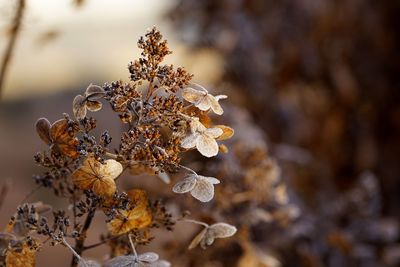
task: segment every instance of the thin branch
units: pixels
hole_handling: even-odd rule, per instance
[[[19,0],[18,3],[16,13],[14,18],[13,21],[11,29],[11,35],[3,57],[2,62],[0,68],[0,99],[2,93],[6,74],[9,67],[10,63],[17,39],[18,38],[24,13],[25,7],[25,0]]]

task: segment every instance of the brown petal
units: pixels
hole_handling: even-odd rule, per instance
[[[115,193],[116,189],[116,185],[113,179],[107,178],[99,178],[101,179],[96,179],[93,184],[92,189],[94,193],[100,196],[109,197],[110,197]]]
[[[234,129],[231,128],[231,127],[224,125],[218,125],[214,126],[214,127],[222,129],[223,133],[217,138],[216,139],[220,141],[230,139],[234,134]]]
[[[94,112],[101,110],[102,106],[102,103],[98,101],[92,101],[88,100],[86,103],[86,106],[89,111]]]
[[[73,103],[73,113],[76,119],[81,120],[86,117],[86,105],[85,107],[86,99],[82,95],[78,95],[74,98]]]
[[[50,144],[51,142],[50,132],[50,128],[51,126],[49,121],[45,118],[42,118],[38,119],[35,125],[36,129],[37,132],[39,136],[46,144]]]
[[[74,184],[79,188],[83,190],[87,190],[92,189],[94,182],[99,178],[97,178],[91,173],[86,172],[84,169],[85,168],[80,167],[80,168],[73,172],[72,176],[71,177]]]
[[[207,228],[203,229],[199,234],[197,234],[191,242],[188,248],[190,250],[194,248],[201,242],[205,235],[207,231]]]

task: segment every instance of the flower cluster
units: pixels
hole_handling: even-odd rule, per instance
[[[53,189],[57,196],[67,198],[71,205],[69,210],[53,212],[54,223],[49,225],[47,217],[39,216],[34,206],[22,209],[14,219],[13,230],[21,236],[29,236],[35,233],[50,239],[53,245],[61,244],[69,249],[73,254],[72,266],[101,266],[97,262],[88,260],[82,257],[84,251],[97,245],[86,245],[85,240],[96,212],[105,213],[108,232],[102,236],[99,245],[110,245],[110,258],[103,266],[169,266],[169,263],[158,259],[158,255],[152,252],[137,254],[134,246],[147,244],[155,238],[151,236],[151,229],[162,227],[171,231],[176,221],[160,201],[151,201],[152,196],[145,190],[137,188],[124,188],[119,181],[128,179],[128,174],[141,175],[146,174],[157,175],[168,184],[171,179],[170,175],[184,175],[184,178],[173,187],[172,191],[179,194],[189,192],[196,199],[202,202],[210,202],[214,196],[214,185],[221,183],[217,178],[203,176],[181,164],[183,155],[195,149],[208,158],[217,156],[220,146],[217,142],[230,138],[234,133],[232,128],[224,125],[213,125],[210,113],[223,115],[223,109],[218,101],[227,97],[222,95],[214,96],[201,86],[191,83],[192,76],[182,68],[175,69],[172,65],[162,65],[163,59],[171,52],[158,29],[153,28],[143,37],[139,39],[138,46],[142,49],[141,58],[129,63],[130,82],[114,81],[101,86],[90,84],[82,95],[77,95],[72,102],[73,119],[67,115],[52,124],[45,118],[38,119],[36,126],[39,137],[49,146],[49,150],[36,154],[35,159],[38,164],[46,168],[45,173],[34,177],[39,186]],[[88,116],[102,109],[105,103],[109,103],[111,110],[117,113],[116,119],[121,121],[124,129],[119,139],[119,144],[112,149],[113,141],[106,128],[99,138],[93,134],[93,130],[98,127],[96,119]],[[231,236],[236,232],[236,228],[224,223],[219,223],[207,227],[198,239],[202,247],[212,244],[215,238],[222,238]],[[2,255],[14,255],[14,250],[8,249],[10,243],[6,241],[7,247]],[[69,243],[71,239],[75,241],[74,247]],[[29,252],[23,249],[21,257]],[[34,264],[27,263],[23,266],[33,266]]]

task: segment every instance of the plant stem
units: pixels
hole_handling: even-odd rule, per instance
[[[22,20],[25,8],[25,0],[20,0],[18,1],[17,10],[12,24],[11,31],[11,35],[5,51],[0,70],[0,99],[4,83],[5,78],[9,65],[15,46],[17,38],[19,34]]]
[[[95,205],[92,205],[91,209],[88,214],[86,218],[82,229],[79,237],[80,238],[76,239],[76,242],[74,250],[80,257],[84,249],[84,243],[87,236],[87,231],[89,228],[91,224],[95,214],[96,209]],[[79,259],[78,257],[74,256],[71,263],[71,267],[75,267],[78,265]]]

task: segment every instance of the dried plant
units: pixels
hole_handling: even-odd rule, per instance
[[[85,259],[83,253],[87,250],[100,245],[108,245],[110,249],[109,259],[104,266],[171,266],[168,262],[160,260],[154,252],[138,254],[134,247],[147,244],[153,240],[152,229],[161,227],[172,232],[175,222],[183,218],[172,216],[160,201],[152,200],[154,196],[142,189],[136,188],[125,190],[119,183],[121,179],[128,179],[127,169],[132,173],[147,173],[158,174],[166,183],[170,181],[170,174],[183,174],[184,178],[174,186],[173,191],[177,193],[191,192],[192,196],[202,202],[212,201],[214,194],[214,186],[221,182],[216,178],[199,175],[193,170],[181,164],[183,156],[195,148],[205,157],[215,157],[219,151],[218,138],[224,140],[233,136],[233,129],[224,125],[213,125],[209,116],[210,110],[219,115],[224,113],[219,101],[227,96],[213,96],[202,87],[191,83],[192,76],[182,68],[175,68],[171,65],[162,65],[163,58],[171,53],[157,28],[153,28],[138,40],[138,47],[142,50],[141,57],[129,64],[130,82],[116,81],[99,86],[90,84],[82,95],[77,95],[72,104],[73,117],[67,115],[51,124],[45,117],[38,120],[35,127],[39,136],[49,148],[35,155],[35,162],[45,168],[45,173],[33,177],[38,185],[52,190],[57,197],[68,199],[70,208],[50,212],[51,206],[40,203],[22,204],[11,219],[5,232],[1,234],[1,264],[9,266],[35,266],[35,253],[50,239],[52,245],[63,245],[73,253],[72,266],[101,266],[96,262]],[[124,129],[117,147],[111,148],[112,138],[106,128],[99,138],[92,133],[98,127],[96,119],[89,115],[103,108],[103,102],[108,102],[122,124]],[[183,219],[190,222],[203,224],[205,228],[190,247],[200,243],[203,248],[213,243],[214,239],[232,236],[237,231],[234,226],[221,222],[210,225],[193,220]],[[108,233],[103,233],[99,244],[88,245],[85,241],[90,231],[96,212],[105,213]]]

